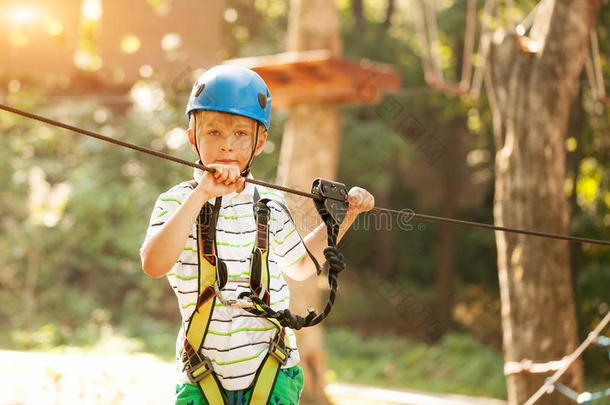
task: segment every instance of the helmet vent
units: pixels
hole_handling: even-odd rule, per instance
[[[205,87],[205,83],[201,83],[197,88],[196,90],[195,97],[198,97],[201,93]]]
[[[261,107],[261,108],[265,109],[267,105],[267,99],[263,93],[258,93],[258,101]]]

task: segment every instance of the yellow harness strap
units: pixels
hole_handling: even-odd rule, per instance
[[[214,236],[215,232],[215,216],[219,211],[221,198],[217,198],[214,210],[206,203],[201,212],[197,223],[199,272],[198,276],[200,293],[195,310],[192,315],[186,332],[185,351],[186,356],[185,363],[189,380],[200,387],[203,396],[209,404],[227,404],[227,399],[215,374],[210,360],[199,353],[209,326],[216,299],[213,286],[216,281],[216,272],[217,258],[215,252]]]
[[[261,199],[257,190],[255,188],[254,197],[254,209],[256,221],[256,241],[251,259],[250,276],[250,284],[252,291],[268,305],[270,301],[270,276],[268,264],[269,244],[269,230],[268,223],[270,216],[270,210],[267,205],[269,199]],[[276,319],[266,317],[279,331],[270,343],[268,352],[257,372],[253,384],[253,390],[248,405],[264,405],[268,403],[281,366],[286,364],[289,355],[286,349],[288,345],[285,330]],[[256,309],[262,310],[257,304]]]
[[[274,340],[271,341],[268,353],[262,363],[257,372],[253,385],[253,390],[248,405],[265,405],[269,403],[271,394],[279,373],[280,367],[286,363],[288,356],[285,346],[285,330],[282,328],[277,334]]]
[[[216,300],[214,285],[217,281],[217,268],[222,266],[215,255],[215,223],[219,208],[221,199],[217,198],[213,211],[208,203],[202,208],[197,225],[198,235],[199,288],[200,294],[186,331],[185,352],[184,360],[189,380],[194,384],[198,385],[206,402],[215,405],[228,404],[228,400],[217,377],[214,372],[211,361],[199,353],[207,332]],[[289,355],[287,349],[288,343],[285,330],[278,321],[272,318],[266,318],[278,329],[278,333],[270,343],[268,352],[257,372],[254,380],[252,393],[248,405],[264,405],[268,403],[281,366],[286,364]],[[257,238],[251,262],[258,264],[257,270],[259,283],[257,293],[269,300],[269,272],[267,259],[268,251],[268,228],[266,219],[263,224],[257,222]]]

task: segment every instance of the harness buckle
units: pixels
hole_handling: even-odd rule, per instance
[[[235,307],[244,309],[255,308],[255,303],[248,299],[230,299],[232,300],[228,300],[228,305]]]
[[[269,219],[270,210],[266,204],[266,203],[262,201],[258,201],[254,206],[254,213],[256,218],[260,218],[260,222],[267,224],[267,223]]]
[[[278,339],[274,338],[274,339],[270,341],[269,349],[269,353],[278,360],[278,361],[282,366],[286,364],[289,357],[289,355],[287,351],[279,344],[278,343]]]
[[[204,378],[212,373],[213,373],[213,367],[211,361],[205,356],[202,358],[198,356],[200,360],[199,362],[187,369],[187,377],[191,383],[196,384]]]
[[[228,299],[224,297],[218,285],[218,283],[214,283],[213,287],[216,295],[221,303],[228,306],[232,307],[236,307],[244,309],[249,308],[255,308],[255,303],[249,299],[242,298],[232,299]],[[231,280],[234,281],[236,280]]]

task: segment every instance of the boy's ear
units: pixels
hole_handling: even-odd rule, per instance
[[[190,146],[193,151],[193,152],[197,153],[197,149],[195,145],[194,133],[193,129],[189,127],[187,133],[188,139]]]
[[[257,156],[261,153],[265,145],[267,137],[267,130],[263,131],[265,132],[259,133],[257,146],[256,146],[254,155]]]

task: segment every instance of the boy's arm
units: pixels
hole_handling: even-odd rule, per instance
[[[360,213],[371,210],[374,206],[374,197],[365,189],[358,187],[352,187],[348,194],[348,200],[349,204],[347,213],[339,229],[337,244],[340,241]],[[304,239],[305,244],[319,263],[323,263],[325,259],[323,251],[327,246],[327,238],[326,225],[322,223],[307,235]],[[299,281],[305,280],[311,276],[316,274],[316,269],[308,254],[301,261],[290,268],[283,270],[287,275],[293,279]]]
[[[208,166],[216,169],[215,173],[204,172],[201,180],[198,185],[167,222],[163,224],[160,230],[145,241],[140,250],[143,271],[152,277],[157,278],[166,275],[177,261],[182,253],[188,236],[191,232],[194,223],[204,203],[212,198],[221,196],[243,188],[245,179],[240,178],[238,168],[228,165],[212,164]]]
[[[193,224],[203,205],[210,197],[202,190],[196,190],[200,187],[197,187],[180,206],[173,216],[166,222],[158,232],[146,240],[140,249],[140,253],[142,264],[142,268],[146,274],[152,277],[157,278],[161,277],[168,273],[182,253],[188,236],[192,229]]]

